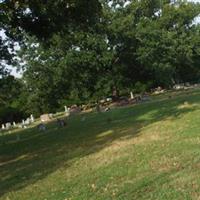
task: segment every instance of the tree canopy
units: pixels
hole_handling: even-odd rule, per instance
[[[17,53],[18,59],[16,65],[24,70],[21,97],[22,101],[27,100],[22,107],[25,112],[32,113],[52,112],[60,108],[65,104],[82,103],[90,101],[95,101],[103,97],[111,96],[114,89],[122,93],[132,91],[142,91],[159,86],[170,88],[174,83],[189,82],[198,82],[200,73],[200,26],[193,22],[200,13],[200,5],[188,1],[152,0],[119,1],[93,0],[88,1],[84,0],[32,1],[15,1],[5,0],[1,3],[1,28],[5,33],[9,41],[17,41],[21,47]],[[0,46],[1,57],[11,61],[13,57],[9,52],[7,47],[8,43],[1,41]]]

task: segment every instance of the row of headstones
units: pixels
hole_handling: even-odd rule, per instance
[[[17,126],[15,122],[12,123],[8,122],[6,124],[2,124],[2,125],[1,129],[4,130],[8,130],[13,127],[15,128]]]
[[[35,121],[35,120],[32,114],[31,113],[30,117],[25,120],[23,119],[21,124],[20,124],[17,126],[15,122],[11,123],[9,122],[5,124],[2,124],[2,130],[9,130],[9,129],[18,127],[21,128],[27,128],[27,126],[28,126]],[[80,112],[80,108],[78,106],[74,106],[70,108],[69,108],[66,106],[64,106],[65,111],[65,115],[68,116],[72,113]],[[48,114],[48,117],[46,114],[41,116],[41,121],[44,122],[42,121],[47,121],[51,118],[53,117],[49,115],[51,114]]]
[[[53,114],[44,114],[40,116],[41,123],[37,126],[38,130],[41,131],[46,131],[47,129],[46,124],[43,122],[47,122],[51,120],[52,118],[53,120]],[[64,127],[66,124],[66,122],[62,119],[57,119],[57,125],[60,127]],[[67,116],[67,118],[70,114],[70,108],[69,108],[66,106],[64,106],[65,112],[65,116]]]
[[[18,127],[21,128],[27,128],[27,126],[28,126],[35,121],[35,120],[32,114],[31,113],[30,117],[25,120],[23,119],[21,124],[20,124],[17,126],[15,122],[11,123],[9,122],[5,124],[2,124],[2,130],[9,130],[9,129]],[[71,114],[69,113],[76,112],[80,112],[80,108],[76,106],[75,106],[71,108],[66,107],[68,106],[64,106],[65,111],[65,115],[68,116]],[[49,121],[45,119],[43,120],[41,116],[41,120],[42,122],[45,121]],[[47,118],[46,115],[43,115],[44,118]],[[48,114],[48,118],[51,118],[50,114],[49,116]]]
[[[21,128],[27,128],[27,126],[32,125],[30,124],[34,123],[35,120],[32,114],[31,113],[30,117],[28,117],[25,121],[23,118],[22,123],[18,126]]]
[[[21,124],[18,125],[14,122],[10,123],[12,122],[7,122],[6,124],[2,124],[2,125],[1,129],[4,130],[10,130],[12,128],[18,128],[16,127],[23,128],[27,128],[27,126],[28,126],[35,121],[35,120],[32,114],[31,113],[30,117],[29,117],[25,120],[23,119]]]
[[[27,128],[27,126],[28,126],[34,122],[35,120],[32,114],[31,113],[30,117],[28,117],[25,121],[23,118],[22,123],[18,124],[18,125],[14,122],[10,123],[12,122],[7,122],[6,124],[2,124],[2,125],[1,129],[4,130],[10,130],[12,128]],[[71,108],[66,107],[68,106],[64,106],[65,110],[65,115],[68,116],[69,116],[71,112],[78,112],[81,110],[79,110],[80,108],[76,106],[75,106]],[[41,118],[41,122],[49,121],[53,116],[52,114],[45,114],[40,117]],[[64,126],[65,124],[66,123],[62,120],[57,120],[59,126]],[[39,124],[38,128],[41,129],[46,129],[44,124]]]

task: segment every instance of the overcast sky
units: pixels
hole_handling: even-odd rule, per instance
[[[11,74],[17,77],[21,77],[21,74],[17,72],[15,68],[10,67],[8,68],[12,70]],[[200,0],[187,0],[190,1],[195,2],[199,2],[200,4]],[[200,22],[200,16],[197,21]],[[0,34],[2,34],[1,31]],[[1,3],[1,0],[0,1]]]

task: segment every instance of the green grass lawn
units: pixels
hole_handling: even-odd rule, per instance
[[[150,102],[129,107],[115,109],[105,113],[91,113],[74,116],[68,119],[68,125],[64,128],[56,128],[54,123],[49,124],[46,132],[39,132],[34,128],[6,135],[0,137],[0,199],[11,200],[108,200],[116,199],[123,200],[153,199],[168,200],[200,199],[200,90],[185,91],[186,92],[173,93],[157,96]],[[21,141],[16,140],[16,134],[20,134]],[[167,97],[172,94],[172,98]]]

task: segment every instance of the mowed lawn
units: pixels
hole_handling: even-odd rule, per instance
[[[0,137],[0,199],[11,200],[110,200],[115,199],[124,200],[153,199],[167,200],[200,199],[200,90],[192,90],[155,97],[151,102],[128,107],[114,109],[106,113],[89,113],[71,117],[68,121],[67,127],[58,129],[54,123],[49,124],[46,132],[40,132],[35,128],[25,130]],[[20,133],[20,141],[15,140]]]

